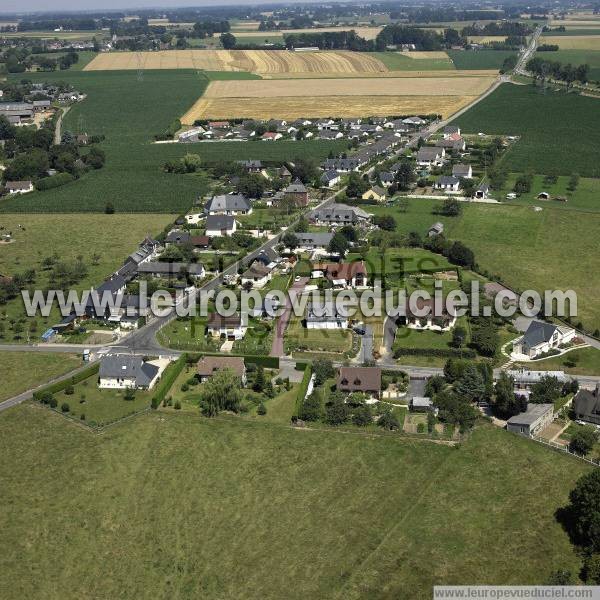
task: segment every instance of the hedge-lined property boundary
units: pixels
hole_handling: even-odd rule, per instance
[[[303,377],[298,390],[296,402],[295,412],[296,416],[298,415],[306,394],[312,375],[312,366],[307,363],[303,363],[305,364]]]
[[[279,357],[275,357],[263,355],[253,355],[231,354],[227,353],[226,357],[240,357],[244,359],[245,365],[253,364],[267,368],[277,369],[280,365],[280,361]],[[199,352],[197,353],[186,353],[187,361],[189,364],[196,362],[204,356],[223,356],[223,353],[215,352]]]
[[[397,358],[401,356],[432,356],[446,358],[457,358],[474,359],[477,357],[477,353],[472,349],[468,348],[464,349],[442,348],[396,348],[394,351],[394,358]]]
[[[186,364],[186,356],[184,353],[174,362],[168,365],[156,387],[151,402],[151,407],[154,409],[158,408],[166,396],[175,381],[182,371]]]
[[[38,391],[34,392],[32,396],[34,400],[40,401],[43,396],[48,393],[53,394],[60,392],[66,389],[67,387],[72,386],[90,377],[99,372],[100,364],[99,362],[91,365],[87,368],[69,378],[64,380],[47,386]]]

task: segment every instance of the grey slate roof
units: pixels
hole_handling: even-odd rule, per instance
[[[190,241],[190,232],[183,230],[173,230],[168,233],[165,239],[165,243],[180,244],[184,244]]]
[[[250,201],[244,196],[240,194],[229,194],[225,195],[221,195],[215,196],[206,202],[205,211],[210,213],[216,211],[248,211],[251,207]]]
[[[207,231],[222,230],[228,230],[232,229],[235,221],[234,217],[229,215],[209,215],[206,219],[205,227]]]
[[[470,165],[466,164],[455,164],[453,167],[452,171],[452,175],[458,177],[467,176],[469,173]]]
[[[523,341],[530,347],[534,347],[542,343],[549,341],[557,329],[555,325],[539,321],[532,321],[529,326],[523,337]]]
[[[189,274],[197,276],[201,276],[204,271],[204,267],[202,263],[166,262],[158,262],[148,262],[140,264],[137,269],[139,274],[175,275],[174,276],[179,275],[182,270],[182,267],[186,269]]]
[[[299,241],[301,246],[303,245],[318,246],[326,248],[329,244],[334,235],[333,233],[302,233],[296,232],[295,234]]]
[[[522,425],[532,425],[547,413],[554,410],[553,404],[537,404],[529,403],[526,411],[510,418],[507,422],[508,424],[517,426]]]
[[[329,183],[339,177],[338,173],[334,170],[329,170],[325,172],[324,172],[322,176],[321,177],[321,181],[324,183]]]
[[[311,303],[307,304],[306,321],[309,322],[316,322],[320,323],[325,322],[336,322],[347,318],[339,314],[335,302],[320,302],[315,305]]]
[[[296,179],[293,183],[286,187],[284,191],[286,193],[303,193],[307,192],[307,189],[302,182],[298,179]]]
[[[102,358],[99,373],[99,378],[134,378],[137,387],[148,387],[158,372],[159,368],[143,361],[142,356],[118,355],[107,355]]]
[[[368,219],[369,215],[365,211],[358,207],[349,206],[344,204],[332,204],[309,213],[309,217],[320,221],[339,223],[340,222],[345,222],[352,223],[362,219]]]
[[[447,186],[454,185],[460,183],[459,179],[457,177],[449,176],[441,176],[438,181],[438,184]]]
[[[580,389],[573,400],[573,407],[576,418],[600,424],[600,390],[598,386],[596,389],[592,391],[584,389]]]

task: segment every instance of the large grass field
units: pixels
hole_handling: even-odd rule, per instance
[[[440,204],[437,200],[410,199],[407,212],[401,212],[395,207],[369,207],[369,212],[395,215],[398,232],[419,231],[423,236],[432,223],[438,220],[444,222],[446,237],[462,241],[473,250],[479,265],[518,290],[573,289],[578,293],[578,310],[581,321],[592,330],[600,326],[600,303],[596,298],[596,274],[600,268],[598,253],[594,251],[596,234],[600,225],[600,215],[595,213],[554,208],[552,203],[543,203],[543,212],[534,212],[529,201],[524,205],[509,204],[495,205],[470,204],[463,206],[462,216],[451,218],[434,216],[431,211]]]
[[[67,354],[35,352],[3,352],[0,356],[0,379],[3,383],[0,387],[0,401],[5,400],[79,367],[81,363],[81,358],[74,355]]]
[[[243,143],[185,144],[153,144],[153,136],[164,131],[174,119],[179,118],[204,91],[209,78],[192,71],[180,70],[145,71],[140,81],[135,71],[83,71],[27,74],[36,81],[66,81],[88,94],[87,100],[73,106],[66,116],[62,130],[106,135],[106,141],[101,145],[107,156],[104,168],[88,173],[79,180],[62,187],[17,198],[4,199],[0,203],[0,212],[103,212],[108,201],[113,203],[117,212],[183,212],[191,206],[196,198],[207,191],[207,179],[196,175],[173,175],[164,173],[161,168],[166,160],[180,157],[189,152],[198,153],[209,161],[224,159],[250,158],[282,160],[305,156],[326,157],[331,149],[338,151],[345,146],[335,142],[288,142],[275,144]]]
[[[398,52],[378,52],[373,54],[391,71],[405,71],[452,70],[455,68],[449,58],[413,58],[409,55]]]
[[[505,59],[516,54],[515,52],[511,51],[481,50],[476,51],[450,50],[447,53],[454,64],[455,69],[500,69]]]
[[[81,290],[99,285],[104,279],[119,268],[124,260],[148,234],[156,235],[174,219],[172,215],[162,214],[126,215],[84,214],[50,215],[28,214],[0,214],[0,225],[13,234],[13,243],[0,245],[0,273],[11,275],[31,269],[36,269],[35,289],[46,289],[49,271],[45,271],[42,266],[43,259],[57,254],[58,260],[71,264],[80,256],[87,268],[87,276],[73,288]],[[24,313],[23,301],[19,297],[0,307],[0,319],[20,318]],[[58,313],[57,309],[48,317],[36,317],[38,325],[35,338],[57,321]],[[11,332],[7,324],[3,343],[12,341]]]
[[[552,52],[538,52],[536,56],[543,59],[548,59],[562,63],[575,65],[588,64],[590,68],[589,73],[589,79],[595,81],[600,80],[600,50],[589,50],[575,49],[571,50],[567,49],[559,49],[558,51]],[[559,48],[561,43],[557,40],[559,44]]]
[[[585,176],[600,177],[600,164],[597,158],[597,149],[600,144],[600,102],[596,99],[548,89],[545,93],[533,86],[504,84],[455,121],[466,133],[484,132],[490,134],[521,135],[520,139],[506,155],[502,162],[512,171],[531,169],[539,173],[555,172],[564,175],[576,171]]]
[[[207,420],[192,415],[163,412],[143,415],[95,435],[38,406],[25,405],[0,414],[0,526],[3,532],[3,551],[0,558],[0,587],[4,600],[40,597],[65,600],[73,598],[297,598],[430,598],[432,584],[543,584],[554,569],[565,568],[577,574],[580,564],[564,532],[554,519],[554,511],[567,503],[569,490],[588,467],[583,463],[489,426],[476,431],[457,448],[389,436],[340,434],[327,431],[298,431],[262,420],[230,419]]]

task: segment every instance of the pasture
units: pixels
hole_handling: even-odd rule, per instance
[[[492,69],[498,70],[502,67],[504,60],[510,56],[516,56],[516,53],[512,51],[482,50],[475,51],[457,50],[449,50],[447,53],[451,59],[455,68],[459,70]]]
[[[588,64],[590,68],[589,73],[589,79],[598,81],[600,78],[600,48],[593,50],[566,50],[561,49],[557,51],[548,53],[537,53],[536,56],[542,58],[550,58],[551,60],[566,64],[578,65],[583,64]]]
[[[2,382],[0,390],[0,401],[10,398],[79,367],[82,363],[79,356],[68,354],[45,352],[2,352],[1,359],[0,375]]]
[[[600,166],[597,159],[597,149],[600,145],[600,105],[596,99],[549,89],[544,92],[533,86],[503,84],[491,94],[454,121],[466,133],[484,132],[489,134],[520,135],[520,139],[503,158],[503,164],[507,169],[520,172],[530,169],[538,173],[554,173],[568,175],[574,170],[583,176],[600,177]],[[552,122],[552,128],[547,127]]]
[[[3,546],[0,587],[6,600],[43,596],[49,600],[91,597],[262,598],[430,598],[432,585],[474,581],[490,584],[541,584],[559,567],[577,573],[581,564],[553,513],[567,503],[569,490],[588,467],[579,461],[490,426],[479,428],[457,448],[406,439],[399,435],[350,435],[327,431],[297,431],[265,419],[224,417],[211,420],[175,411],[145,414],[95,435],[31,403],[0,414],[0,464]],[[515,561],[517,553],[528,559]],[[535,505],[535,512],[521,509]]]
[[[494,81],[490,77],[461,77],[457,78],[421,78],[371,79],[364,81],[357,79],[296,80],[224,81],[211,82],[204,94],[181,119],[184,124],[192,124],[197,119],[210,118],[252,117],[259,118],[291,118],[304,116],[321,117],[333,115],[350,116],[439,113],[448,116],[484,92]]]
[[[411,52],[407,53],[399,52],[378,52],[374,55],[391,71],[425,71],[430,70],[441,71],[454,69],[452,62],[445,52],[438,52],[434,53],[428,52]]]

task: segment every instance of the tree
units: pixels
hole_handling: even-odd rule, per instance
[[[307,421],[319,421],[323,416],[323,407],[320,393],[314,392],[304,400],[300,409],[298,417],[302,420]]]
[[[398,165],[398,169],[395,175],[395,181],[397,185],[399,190],[404,191],[410,189],[412,185],[417,179],[413,166],[409,161],[403,161]]]
[[[393,430],[397,430],[401,427],[398,419],[394,413],[390,410],[387,410],[380,415],[377,422],[378,426],[391,431]]]
[[[203,385],[200,391],[200,406],[203,414],[210,417],[215,416],[222,410],[231,410],[238,413],[241,400],[240,381],[239,377],[230,369],[223,369],[215,372]]]
[[[600,585],[600,554],[593,554],[585,556],[582,572],[582,577],[588,585]],[[562,585],[568,585],[567,583]]]
[[[446,216],[451,216],[451,217],[460,215],[461,211],[461,207],[459,202],[454,198],[448,198],[444,200],[441,208],[438,210],[439,214]]]
[[[461,378],[456,383],[454,387],[456,393],[463,398],[466,399],[470,402],[479,401],[485,396],[486,389],[484,379],[479,369],[474,365],[469,365],[465,370]]]
[[[575,191],[579,183],[579,181],[580,177],[578,173],[575,172],[571,174],[568,185],[567,189],[570,191]]]
[[[368,182],[363,179],[359,173],[353,172],[349,175],[346,191],[346,195],[351,198],[356,198],[361,196],[369,187]]]
[[[592,450],[598,438],[596,430],[594,426],[588,425],[590,426],[584,426],[578,429],[572,436],[569,445],[569,449],[574,453],[585,456]]]
[[[345,237],[348,242],[357,242],[359,237],[357,230],[353,226],[348,224],[343,226],[340,230],[340,233]]]
[[[346,422],[349,416],[349,410],[348,406],[345,402],[345,398],[343,393],[336,391],[331,394],[325,407],[325,422],[330,425],[340,425]]]
[[[295,159],[293,165],[290,169],[294,178],[298,178],[305,184],[315,180],[319,175],[319,166],[317,160],[312,158],[306,158],[302,159]]]
[[[229,32],[221,34],[220,39],[222,45],[224,49],[228,50],[229,49],[233,49],[236,45],[237,41],[235,36]]]
[[[105,206],[105,214],[114,214],[115,210],[114,206],[112,202],[108,201]]]
[[[313,366],[313,372],[315,376],[315,385],[319,386],[323,385],[326,380],[335,377],[335,370],[331,361],[323,359],[319,359],[314,361]]]
[[[354,409],[353,413],[352,418],[353,423],[358,426],[366,426],[372,423],[372,414],[371,407],[367,404],[362,404]]]
[[[299,238],[291,231],[287,231],[282,235],[281,241],[285,247],[293,251],[293,250],[299,246],[300,242]]]
[[[332,253],[338,253],[341,257],[345,255],[348,249],[348,242],[342,233],[338,231],[334,235],[331,240],[328,247],[328,251]]]
[[[267,414],[267,409],[264,403],[262,402],[258,405],[257,410],[257,414],[261,416],[263,416]]]
[[[569,496],[570,502],[565,511],[568,516],[567,525],[576,544],[582,547],[591,554],[600,554],[600,469],[594,469],[580,478]]]
[[[559,569],[551,573],[546,584],[550,586],[566,586],[574,584],[574,580],[572,574],[569,570]]]
[[[85,158],[85,164],[95,169],[100,169],[104,165],[105,159],[105,155],[104,151],[96,147],[91,147],[89,152]]]
[[[548,375],[543,377],[531,387],[530,402],[534,403],[543,404],[543,403],[552,404],[557,400],[558,400],[561,394],[562,386],[559,380],[553,376]]]
[[[396,221],[392,215],[377,215],[373,217],[373,224],[377,226],[381,229],[387,231],[394,231],[397,225]]]
[[[462,348],[466,341],[467,336],[467,332],[465,328],[461,326],[456,326],[453,331],[452,340],[452,346],[456,348]]]
[[[451,246],[448,253],[448,258],[452,263],[470,268],[475,267],[475,260],[474,253],[460,241],[456,241]]]
[[[70,406],[67,402],[63,402],[61,405],[61,412],[66,413],[70,411]]]
[[[425,386],[425,395],[428,397],[432,397],[436,394],[440,392],[446,385],[446,381],[444,377],[440,375],[433,375],[427,379]]]
[[[507,419],[522,412],[526,409],[527,402],[524,396],[519,396],[514,393],[514,379],[502,370],[495,385],[495,396],[492,405],[494,414],[501,418]]]
[[[265,386],[265,382],[264,369],[262,366],[258,366],[253,386],[253,390],[257,392],[262,392]]]

